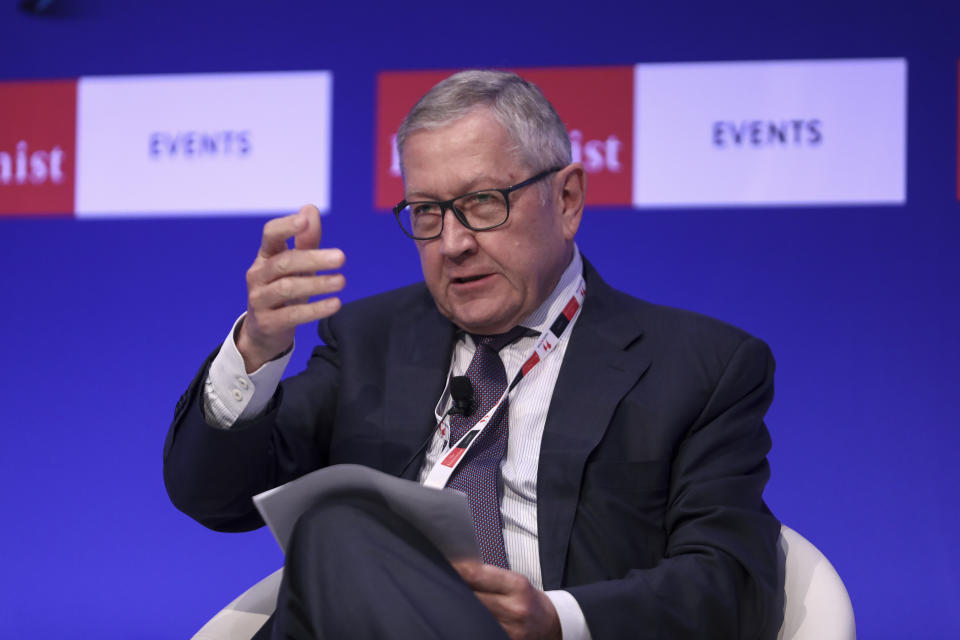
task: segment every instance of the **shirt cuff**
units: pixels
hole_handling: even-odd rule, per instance
[[[246,314],[242,314],[237,320],[210,366],[204,387],[204,411],[209,424],[223,428],[229,428],[239,421],[252,419],[263,413],[276,391],[293,351],[293,347],[277,358],[266,363],[252,373],[247,374],[242,356],[236,346],[235,335]]]
[[[560,623],[563,640],[593,640],[578,601],[568,592],[564,590],[551,590],[544,593],[550,599],[556,610]]]

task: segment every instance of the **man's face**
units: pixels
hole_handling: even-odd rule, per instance
[[[439,238],[417,242],[424,279],[441,313],[466,331],[478,334],[492,334],[508,331],[539,306],[551,292],[572,256],[573,235],[579,222],[579,209],[571,216],[561,197],[564,172],[547,176],[551,197],[544,204],[540,184],[530,185],[510,194],[510,212],[508,222],[491,231],[475,232],[463,226],[448,209],[445,215],[443,231]],[[482,106],[449,125],[437,129],[416,131],[407,138],[403,153],[406,200],[444,200],[482,189],[507,187],[527,179],[547,167],[527,167],[512,154],[513,143],[504,129]]]

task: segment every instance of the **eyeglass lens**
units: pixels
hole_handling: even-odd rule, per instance
[[[502,192],[490,190],[468,194],[453,201],[452,206],[460,212],[466,221],[466,225],[473,230],[484,230],[501,224],[506,220],[508,212],[507,203]],[[441,232],[443,221],[443,209],[439,203],[431,202],[413,202],[399,212],[400,221],[406,231],[416,238],[427,238],[436,236]]]

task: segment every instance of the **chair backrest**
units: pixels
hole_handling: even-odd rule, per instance
[[[777,640],[856,640],[854,613],[850,599],[841,579],[827,558],[811,543],[798,533],[782,524],[779,544],[784,557],[784,590],[785,594],[784,617]]]
[[[263,625],[274,610],[283,572],[281,568],[261,580],[247,590],[214,616],[193,636],[192,640],[250,640]]]
[[[777,640],[855,640],[856,636],[852,605],[841,579],[826,557],[812,544],[791,528],[782,524],[779,544],[783,556],[785,603],[784,618]],[[253,637],[274,610],[283,570],[279,569],[254,585],[229,604],[208,622],[193,636],[193,640],[247,640]]]

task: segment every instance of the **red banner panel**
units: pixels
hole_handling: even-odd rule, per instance
[[[514,69],[516,73],[537,85],[552,103],[567,127],[571,140],[574,161],[582,162],[588,175],[587,205],[629,205],[631,201],[631,185],[633,148],[633,66],[628,66]],[[394,142],[395,133],[406,114],[419,98],[438,82],[454,72],[441,71],[383,72],[378,75],[377,116],[375,150],[375,208],[388,209],[403,198],[403,189]]]
[[[0,83],[0,215],[19,214],[49,214],[72,215],[74,208],[77,80],[73,80]]]

